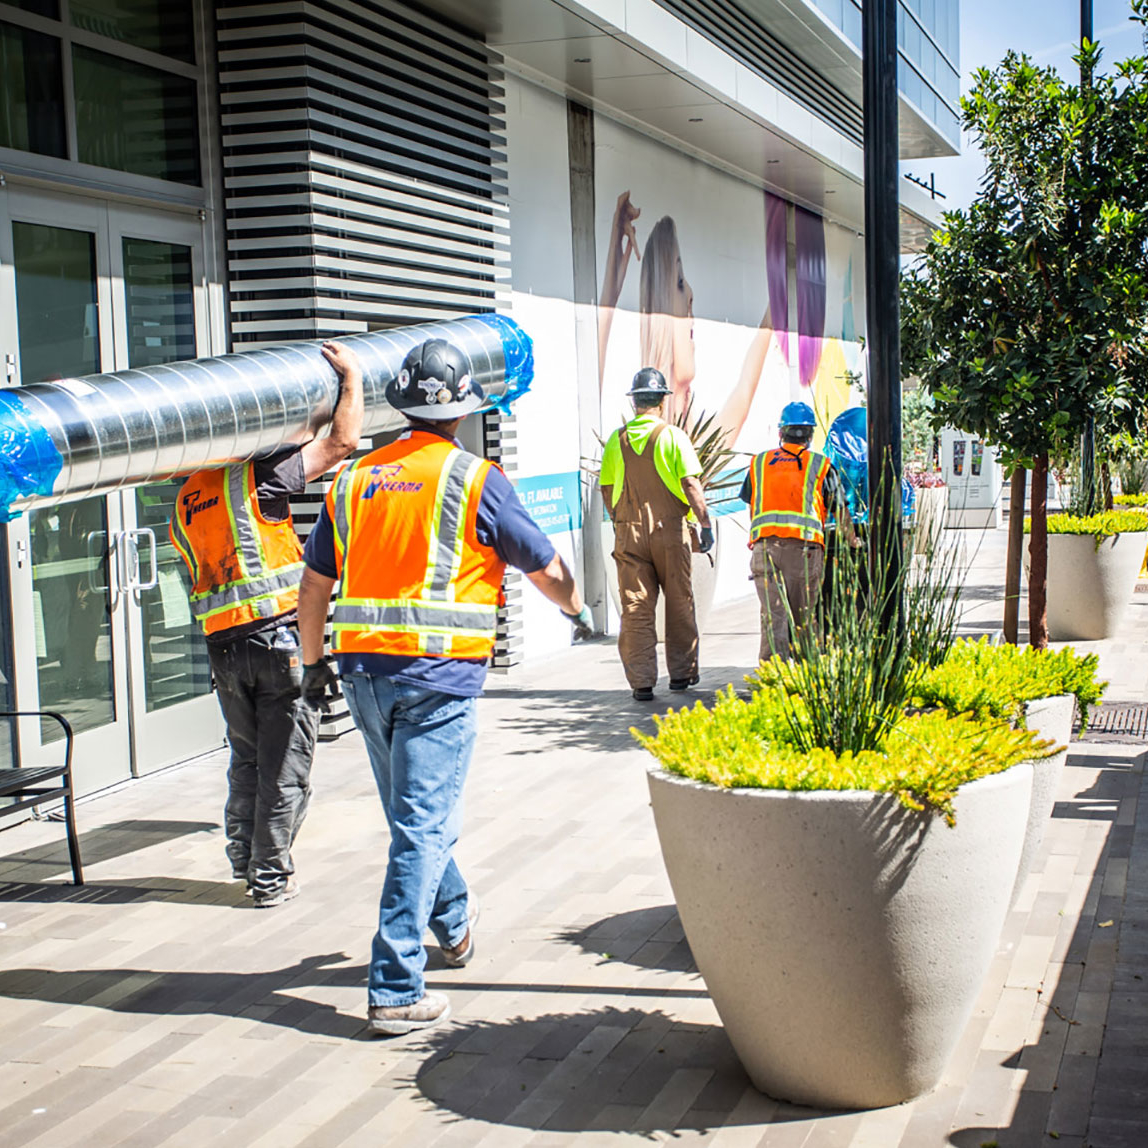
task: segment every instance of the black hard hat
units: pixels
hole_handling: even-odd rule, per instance
[[[662,373],[655,367],[644,367],[635,374],[629,393],[630,396],[652,397],[663,398],[669,396],[671,392]]]
[[[467,415],[481,406],[485,398],[483,388],[471,377],[469,360],[465,354],[446,340],[430,339],[408,352],[397,377],[388,383],[384,396],[391,405],[409,417],[431,421],[448,421]]]

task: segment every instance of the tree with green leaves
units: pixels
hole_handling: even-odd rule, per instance
[[[1049,456],[1072,452],[1089,417],[1095,420],[1098,443],[1121,433],[1141,433],[1148,408],[1148,58],[1138,57],[1117,64],[1111,74],[1098,74],[1100,46],[1086,42],[1077,57],[1085,83],[1070,85],[1054,69],[1037,67],[1028,57],[1010,52],[996,70],[978,70],[973,90],[962,101],[963,127],[976,138],[987,162],[980,192],[967,210],[950,212],[902,283],[903,371],[918,376],[933,399],[936,425],[952,425],[996,444],[1024,490],[1022,466],[1033,471],[1029,615],[1031,644],[1047,645],[1046,596],[1047,552],[1045,495]],[[1148,24],[1148,0],[1132,0],[1132,20]]]

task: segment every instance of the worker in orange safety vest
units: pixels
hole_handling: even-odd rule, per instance
[[[324,624],[336,584],[331,637],[344,695],[365,743],[390,832],[388,860],[368,973],[368,1028],[379,1035],[396,1035],[437,1025],[451,1015],[448,997],[425,988],[423,935],[428,927],[438,942],[446,968],[462,968],[474,955],[478,904],[452,857],[461,822],[461,796],[476,737],[476,705],[494,646],[505,566],[514,565],[572,622],[575,641],[592,635],[592,622],[570,570],[522,506],[510,482],[496,465],[463,449],[455,436],[463,419],[482,405],[485,397],[462,350],[441,339],[429,340],[409,353],[385,396],[409,421],[406,433],[340,472],[306,545],[299,608],[305,663],[304,696],[322,706],[335,676],[323,660]]]
[[[813,409],[805,402],[791,402],[781,411],[779,447],[754,456],[741,489],[741,499],[750,505],[751,574],[761,604],[761,632],[759,661],[774,656],[789,657],[791,652],[790,614],[796,627],[805,626],[817,603],[824,574],[826,524],[829,513],[834,513],[846,544],[858,544],[838,478],[828,458],[809,449],[816,423]]]
[[[192,612],[205,633],[213,675],[230,745],[229,790],[225,811],[226,850],[235,879],[244,881],[257,909],[273,907],[293,898],[298,891],[290,849],[305,815],[310,793],[310,778],[319,714],[301,700],[303,665],[297,623],[298,590],[303,570],[302,549],[291,516],[289,498],[352,453],[358,444],[363,418],[362,375],[355,352],[338,342],[326,342],[321,349],[342,382],[329,434],[246,463],[195,471],[182,484],[170,522],[170,538],[190,571]]]

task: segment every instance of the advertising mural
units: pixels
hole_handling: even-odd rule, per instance
[[[693,402],[693,412],[715,414],[733,449],[750,454],[775,444],[779,409],[793,398],[810,402],[819,417],[819,445],[832,418],[863,396],[863,366],[860,339],[864,321],[863,243],[856,234],[600,116],[596,120],[596,240],[601,282],[599,294],[599,369],[604,425],[610,428],[629,414],[624,397],[633,374],[640,366],[657,366],[673,389],[675,414]]]

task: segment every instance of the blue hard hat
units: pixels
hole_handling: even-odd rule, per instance
[[[787,404],[782,410],[778,426],[785,427],[799,426],[816,427],[816,421],[813,409],[805,402],[795,401]]]

